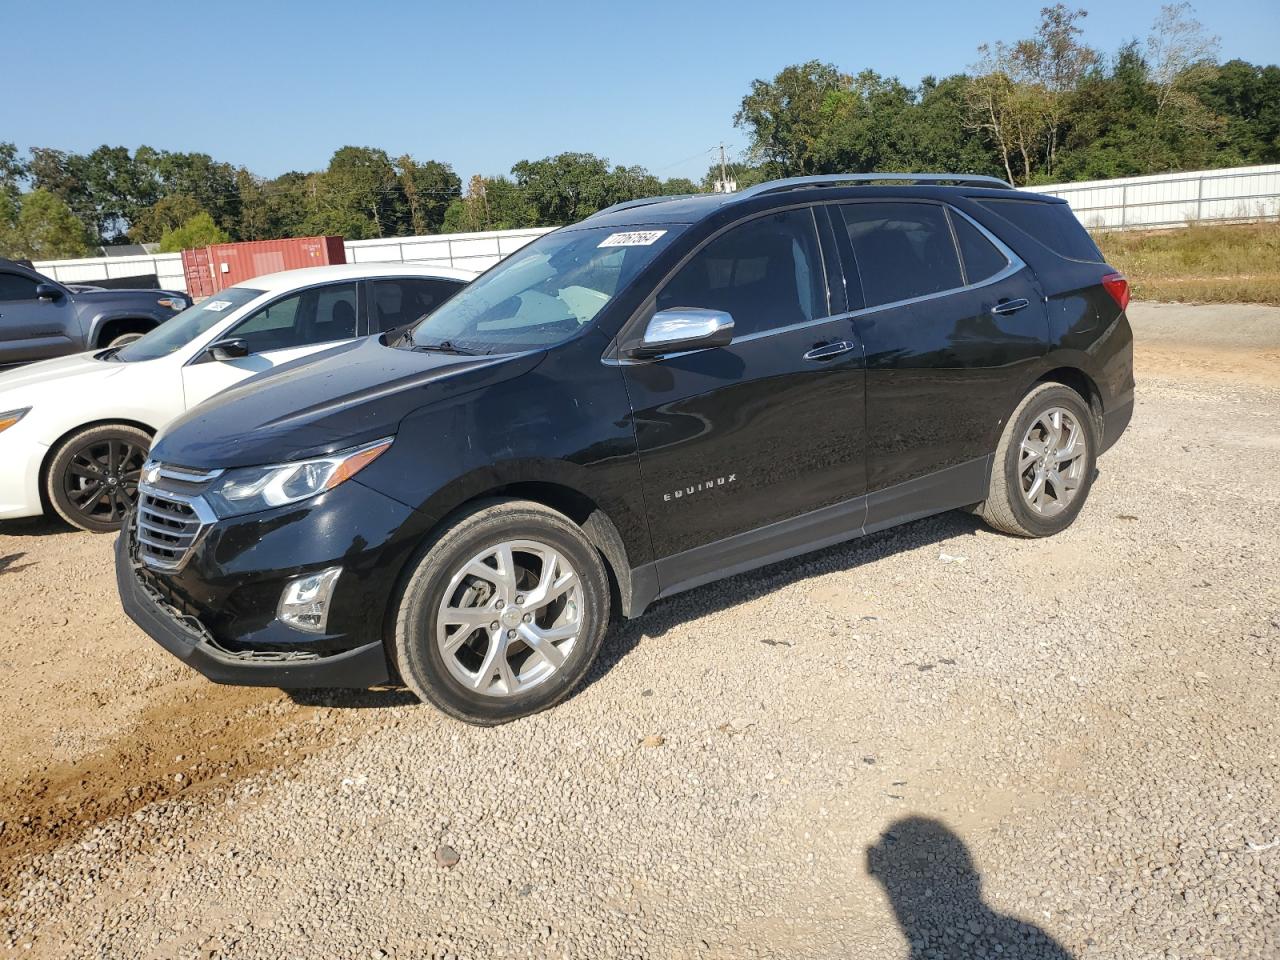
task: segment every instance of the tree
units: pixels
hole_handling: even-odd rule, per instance
[[[1082,31],[1079,23],[1088,15],[1084,9],[1071,10],[1061,3],[1041,9],[1041,21],[1036,33],[1032,38],[1016,42],[1012,52],[1012,62],[1017,66],[1019,81],[1037,88],[1043,112],[1045,152],[1044,167],[1047,174],[1052,174],[1055,166],[1062,129],[1068,115],[1072,97],[1081,80],[1099,61],[1099,53],[1079,41]]]
[[[309,212],[306,222],[307,230],[317,234],[340,235],[353,240],[403,235],[409,222],[408,206],[403,187],[386,152],[377,148],[345,146],[334,153],[325,172],[311,175],[307,187]]]
[[[471,178],[466,196],[453,201],[447,209],[442,225],[442,232],[449,233],[521,228],[537,224],[535,213],[528,203],[524,194],[516,184],[504,177],[484,177],[477,175]]]
[[[765,166],[770,176],[797,176],[820,172],[820,148],[829,128],[832,96],[848,86],[849,79],[834,66],[814,60],[800,65],[786,67],[770,81],[755,79],[734,118],[735,125],[748,130],[750,138],[748,153],[751,162]]]
[[[453,201],[461,196],[461,180],[449,164],[432,160],[420,163],[406,154],[396,159],[396,169],[408,204],[409,220],[408,227],[413,236],[436,233],[441,230],[447,209]]]
[[[21,190],[21,186],[27,177],[28,172],[27,165],[19,157],[15,143],[0,141],[0,194],[7,198],[16,217],[16,207]]]
[[[587,153],[564,153],[534,161],[523,160],[513,165],[512,170],[516,184],[533,213],[535,223],[543,225],[562,225],[576,222],[615,202],[620,190],[625,191],[632,174],[625,171],[618,176],[611,173],[608,160]]]
[[[1164,5],[1147,39],[1145,54],[1150,71],[1150,77],[1157,90],[1156,111],[1159,116],[1172,102],[1185,109],[1192,99],[1183,95],[1188,86],[1206,78],[1216,60],[1219,38],[1208,34],[1202,24],[1193,17],[1190,2]]]
[[[177,252],[230,241],[230,236],[217,226],[210,214],[201,212],[184,223],[179,227],[165,232],[159,243],[160,252]]]
[[[92,252],[91,238],[84,226],[60,197],[48,190],[36,189],[22,196],[15,215],[12,202],[5,196],[0,203],[0,208],[7,207],[9,211],[0,210],[0,255],[30,259],[62,259],[89,256]]]
[[[179,227],[200,213],[207,213],[196,199],[187,195],[180,194],[164,197],[142,212],[130,227],[129,238],[136,243],[158,242],[167,233]]]

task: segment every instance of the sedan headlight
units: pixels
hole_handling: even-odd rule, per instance
[[[297,502],[334,488],[354,476],[389,448],[395,438],[387,438],[324,457],[273,465],[232,469],[219,476],[204,496],[220,518],[237,516]]]
[[[32,409],[28,407],[0,413],[0,433],[17,423]]]

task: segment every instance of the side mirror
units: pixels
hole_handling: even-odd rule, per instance
[[[642,340],[626,351],[633,358],[646,358],[684,351],[727,346],[733,339],[734,323],[732,316],[724,311],[702,308],[673,308],[656,312],[647,324]]]
[[[54,302],[58,300],[62,297],[62,291],[57,287],[48,283],[38,283],[35,290],[37,300],[48,302]]]
[[[215,361],[228,361],[249,356],[251,352],[248,344],[245,340],[238,338],[232,338],[216,341],[208,349],[208,353]]]

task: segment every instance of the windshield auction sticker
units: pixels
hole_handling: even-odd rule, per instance
[[[217,300],[208,302],[204,306],[205,309],[215,312],[220,312],[233,305],[231,301]]]
[[[638,231],[614,233],[598,244],[598,248],[645,246],[652,245],[668,231],[662,230],[653,231]]]

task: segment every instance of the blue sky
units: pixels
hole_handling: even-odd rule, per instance
[[[267,175],[322,168],[335,148],[350,143],[451,162],[461,176],[506,172],[514,161],[570,150],[595,152],[617,163],[641,164],[662,176],[702,176],[720,140],[737,149],[745,142],[731,118],[753,78],[769,78],[785,65],[816,57],[852,73],[868,67],[913,83],[926,74],[945,75],[970,65],[979,42],[1025,36],[1034,28],[1041,4],[987,0],[939,3],[773,2],[498,0],[482,3],[305,2],[108,3],[0,1],[0,62],[6,95],[0,99],[0,140],[83,151],[104,143],[203,152]],[[1196,16],[1221,38],[1222,57],[1264,62],[1280,60],[1280,4],[1275,0],[1199,0]],[[1088,8],[1086,41],[1110,53],[1125,39],[1147,35],[1161,2],[1075,2]]]

